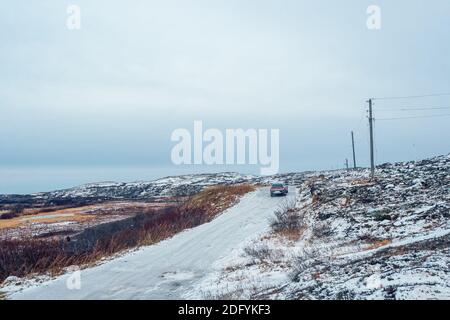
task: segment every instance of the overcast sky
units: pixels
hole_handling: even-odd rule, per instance
[[[167,167],[161,175],[176,171],[170,160],[170,133],[177,128],[192,128],[194,120],[202,120],[206,128],[280,128],[280,171],[338,168],[351,156],[350,130],[355,130],[358,163],[363,166],[368,166],[368,132],[365,101],[370,97],[403,96],[450,92],[450,4],[448,0],[347,1],[257,0],[152,1],[78,0],[68,1],[17,0],[0,3],[0,172],[9,172],[9,181],[0,173],[0,193],[15,179],[8,168],[41,166],[52,167]],[[375,122],[377,162],[408,160],[449,153],[450,149],[450,117],[436,117]],[[450,96],[397,100],[375,100],[375,118],[450,114]],[[81,7],[81,30],[69,31],[66,26],[67,8],[71,3]],[[381,7],[381,30],[368,30],[366,9],[371,3]],[[444,109],[401,111],[402,107],[439,107]],[[113,173],[106,178],[114,180],[137,178]]]

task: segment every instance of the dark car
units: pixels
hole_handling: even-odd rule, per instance
[[[278,195],[285,196],[287,195],[288,191],[288,187],[281,183],[274,183],[271,185],[270,192],[271,197]]]

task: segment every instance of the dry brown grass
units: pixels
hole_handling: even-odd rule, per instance
[[[22,225],[33,223],[52,223],[68,221],[73,221],[80,222],[89,221],[97,217],[94,215],[81,214],[77,215],[67,214],[60,214],[56,215],[55,213],[41,213],[43,214],[38,214],[31,216],[25,216],[17,217],[12,219],[4,220],[0,220],[0,229],[12,228],[16,228]],[[43,216],[45,218],[39,218]]]
[[[385,246],[391,244],[392,241],[389,239],[382,239],[384,240],[379,240],[375,241],[368,245],[367,250],[376,249],[380,247]]]
[[[92,218],[95,218],[95,215],[83,214],[74,215],[72,214],[40,214],[29,218],[25,217],[21,219],[26,223],[32,222],[47,223],[51,223],[65,221],[83,221],[88,220]]]
[[[121,202],[107,202],[99,204],[89,205],[85,205],[77,207],[68,207],[56,206],[52,208],[39,209],[25,209],[23,213],[17,217],[9,219],[0,219],[0,229],[15,228],[35,222],[44,223],[50,223],[70,221],[79,222],[84,222],[91,221],[101,215],[118,214],[123,214],[139,212],[156,208],[162,208],[168,205],[164,203],[152,203],[128,201]]]
[[[143,214],[136,218],[134,225],[111,234],[104,235],[96,241],[94,246],[81,252],[72,250],[61,241],[55,240],[50,241],[37,239],[5,240],[0,240],[0,283],[10,275],[22,277],[31,274],[49,272],[53,274],[58,274],[67,267],[73,265],[84,266],[91,265],[103,257],[107,257],[131,248],[153,244],[173,236],[182,231],[210,221],[222,211],[236,203],[240,196],[255,189],[252,185],[233,185],[231,186],[217,186],[208,188],[191,198],[181,206],[154,210],[154,215]]]
[[[320,202],[320,197],[317,195],[313,195],[312,200],[312,204],[314,205]]]
[[[347,196],[346,196],[341,203],[341,207],[347,207],[349,206],[351,202],[351,198]]]
[[[14,228],[18,227],[21,223],[20,219],[16,218],[12,218],[14,219],[2,220],[0,220],[0,229],[13,228]]]
[[[279,208],[275,212],[274,217],[271,221],[271,227],[273,231],[277,234],[292,238],[300,237],[303,231],[305,225],[304,220],[304,213],[296,207],[296,203],[294,199],[294,201],[287,201],[281,204]]]
[[[188,211],[194,208],[196,209],[201,208],[205,210],[210,218],[214,218],[218,213],[222,212],[236,203],[237,200],[243,195],[256,189],[255,186],[247,184],[241,184],[237,185],[221,185],[208,187],[198,194],[191,197],[184,205],[184,209]]]
[[[312,276],[315,280],[319,280],[321,276],[321,273],[320,272],[316,272],[312,274]]]
[[[353,179],[351,182],[352,185],[356,185],[363,186],[363,185],[368,186],[375,185],[376,183],[376,181],[374,179],[370,178],[355,178],[357,179]]]
[[[279,234],[280,235],[285,238],[289,240],[294,242],[298,241],[303,234],[306,228],[304,227],[299,227],[301,228],[293,229],[289,229],[280,231]]]
[[[33,215],[68,214],[78,215],[79,214],[88,214],[93,212],[108,213],[112,213],[124,210],[130,211],[134,209],[140,209],[160,207],[164,207],[164,204],[160,203],[152,203],[133,201],[110,201],[97,204],[85,205],[80,206],[76,207],[64,207],[60,206],[51,208],[44,208],[47,209],[43,212],[41,208],[39,212],[29,211],[24,210],[24,215],[28,216]]]

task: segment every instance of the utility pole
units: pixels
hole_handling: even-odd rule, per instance
[[[352,143],[353,157],[353,161],[354,169],[358,168],[357,167],[356,164],[355,149],[354,138],[354,134],[352,130],[351,132]]]
[[[349,168],[349,163],[347,158],[346,157],[345,162],[346,169],[348,172]]]
[[[375,171],[374,156],[374,151],[373,128],[373,122],[372,103],[372,99],[370,99],[368,100],[369,106],[369,119],[370,139],[370,151],[371,171],[371,176],[373,179]]]

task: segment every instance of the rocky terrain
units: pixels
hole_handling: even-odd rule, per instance
[[[29,204],[46,202],[53,205],[60,204],[61,205],[77,201],[85,203],[92,201],[119,200],[154,200],[159,198],[172,197],[189,196],[197,193],[208,186],[220,184],[257,183],[267,183],[273,180],[279,180],[295,184],[302,181],[305,173],[295,173],[281,174],[269,177],[261,177],[230,172],[231,173],[199,174],[187,175],[168,177],[152,181],[136,182],[127,183],[121,182],[112,182],[92,183],[67,189],[26,195],[0,195],[0,204],[16,203]]]
[[[273,221],[270,231],[246,243],[215,265],[215,273],[185,297],[191,298],[286,299],[450,299],[450,155],[420,161],[381,165],[376,169],[376,179],[370,179],[368,170],[324,172],[306,174],[304,182],[298,185],[296,201],[282,206]]]
[[[168,177],[152,181],[134,182],[129,183],[119,182],[110,182],[92,183],[67,189],[24,195],[0,195],[0,239],[31,237],[37,237],[41,238],[58,236],[65,237],[100,224],[108,223],[129,218],[140,212],[146,212],[157,206],[177,205],[211,185],[228,185],[244,183],[261,184],[269,183],[273,180],[281,180],[291,184],[297,184],[303,181],[304,173],[283,174],[271,177],[260,177],[235,173],[217,173],[213,174],[202,174]]]
[[[67,189],[26,195],[0,195],[0,238],[41,237],[57,235],[65,236],[76,233],[96,225],[126,219],[140,213],[150,211],[155,207],[178,204],[209,186],[219,184],[227,185],[249,181],[256,177],[230,173],[190,175],[163,178],[155,181],[126,183],[116,182],[110,182],[92,183]]]
[[[147,182],[133,182],[129,183],[111,182],[92,183],[68,189],[25,195],[0,195],[0,204],[16,202],[19,203],[33,203],[46,201],[55,204],[63,204],[76,201],[93,201],[97,200],[101,201],[108,200],[152,200],[163,197],[188,196],[197,193],[207,186],[218,184],[230,184],[246,182],[256,177],[234,173],[219,173],[217,174],[204,174],[169,177]]]
[[[269,177],[261,177],[229,172],[231,173],[198,174],[168,177],[152,181],[132,182],[104,182],[87,184],[67,189],[24,195],[0,194],[0,216],[16,211],[24,212],[30,215],[70,208],[93,205],[110,201],[133,201],[154,203],[159,202],[176,202],[199,192],[208,186],[217,185],[227,185],[244,183],[265,184],[275,181],[283,181],[292,185],[303,182],[305,173],[297,173],[281,174]]]
[[[265,177],[227,173],[192,175],[165,178],[148,182],[122,183],[95,183],[69,189],[29,195],[0,195],[0,209],[17,205],[31,207],[58,206],[68,215],[76,208],[87,208],[82,215],[106,212],[103,204],[108,204],[110,212],[118,212],[120,203],[125,208],[170,201],[193,195],[211,185],[245,183],[261,185],[280,180],[292,186],[296,195],[279,207],[272,219],[266,221],[267,229],[263,234],[256,234],[214,263],[212,272],[193,289],[185,293],[184,298],[295,299],[450,299],[450,154],[420,161],[378,165],[374,179],[370,178],[370,172],[366,169],[294,173]],[[100,203],[100,210],[95,206]]]

